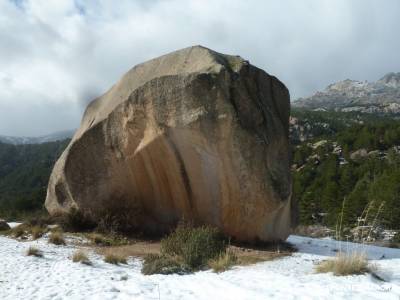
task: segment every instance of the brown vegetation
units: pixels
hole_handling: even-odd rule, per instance
[[[141,271],[143,275],[163,274],[165,275],[170,274],[184,274],[190,272],[188,268],[182,264],[182,262],[179,258],[158,254],[150,254],[145,257]]]
[[[97,233],[91,233],[83,235],[88,238],[91,242],[93,244],[97,246],[103,246],[101,247],[108,246],[119,246],[126,245],[131,243],[131,240],[123,236],[118,234],[104,233],[105,234],[101,233],[95,232]]]
[[[102,255],[107,255],[108,253],[112,253],[119,256],[128,257],[139,257],[143,258],[149,254],[160,254],[160,243],[158,242],[145,241],[141,241],[133,244],[128,245],[118,246],[100,247],[96,248],[96,252]]]
[[[371,272],[374,267],[369,264],[366,255],[363,253],[358,252],[354,252],[350,254],[341,252],[333,259],[326,260],[317,265],[316,270],[317,273],[325,273],[332,272],[334,275],[339,276],[353,275],[362,274],[366,273]]]
[[[43,255],[42,250],[41,252],[38,248],[31,246],[30,246],[27,251],[26,254],[28,256],[43,257]]]
[[[216,272],[219,273],[219,272],[223,272],[229,269],[237,263],[238,259],[235,253],[231,251],[226,251],[226,252],[213,259],[209,261],[208,265]]]
[[[106,263],[118,265],[119,264],[127,264],[127,257],[125,256],[120,255],[111,253],[105,255],[104,260]]]
[[[32,239],[35,240],[36,240],[40,238],[45,234],[47,230],[44,228],[36,225],[36,226],[31,227],[31,231]]]
[[[211,228],[203,227],[198,228],[186,227],[178,227],[176,231],[161,241],[160,249],[159,253],[145,256],[142,272],[145,274],[152,274],[156,273],[167,274],[175,272],[180,273],[185,273],[211,267],[217,272],[221,272],[227,270],[235,265],[246,265],[253,264],[258,262],[271,260],[291,254],[295,249],[286,243],[262,243],[256,246],[245,245],[239,246],[232,246],[216,231]]]
[[[57,245],[65,245],[66,243],[62,232],[58,231],[53,231],[49,236],[48,242]]]
[[[78,263],[78,262],[83,264],[90,265],[92,264],[85,252],[81,251],[83,250],[77,250],[73,255],[72,260],[74,263]]]

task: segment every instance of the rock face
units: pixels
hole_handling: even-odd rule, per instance
[[[271,240],[286,239],[290,229],[291,207],[291,181],[289,167],[288,125],[290,105],[288,90],[279,80],[237,56],[224,55],[200,46],[196,46],[177,51],[136,66],[132,69],[106,93],[88,105],[81,124],[71,142],[54,167],[47,192],[46,207],[51,214],[67,213],[72,207],[88,213],[96,220],[109,212],[122,215],[140,229],[161,232],[168,230],[183,218],[198,224],[210,224],[219,227],[226,233],[240,240]]]

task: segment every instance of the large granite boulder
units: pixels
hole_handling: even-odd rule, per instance
[[[291,181],[289,165],[288,125],[290,106],[288,89],[278,79],[251,65],[241,57],[221,54],[200,46],[195,46],[171,53],[136,66],[127,73],[109,91],[89,104],[84,115],[81,125],[71,142],[54,167],[48,187],[46,207],[51,214],[67,213],[73,208],[88,214],[96,221],[109,213],[130,220],[132,224],[142,230],[161,232],[168,231],[181,219],[189,220],[197,224],[209,224],[217,226],[226,233],[240,240],[249,241],[260,239],[265,241],[286,239],[290,231],[291,208]]]

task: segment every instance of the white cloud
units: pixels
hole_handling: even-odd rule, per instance
[[[78,126],[84,107],[88,101],[105,91],[125,72],[136,64],[146,60],[189,45],[200,44],[221,52],[240,55],[279,78],[288,86],[294,97],[307,95],[334,81],[349,78],[374,80],[388,72],[400,70],[400,42],[395,33],[400,26],[400,2],[396,0],[335,0],[238,1],[218,0],[149,0],[127,1],[95,0],[91,1],[77,0],[0,0],[0,134],[35,135]]]

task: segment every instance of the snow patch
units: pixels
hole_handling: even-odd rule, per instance
[[[260,263],[252,266],[238,267],[226,272],[218,274],[208,270],[189,275],[159,275],[145,276],[140,273],[142,263],[140,259],[130,259],[127,266],[115,266],[104,263],[101,257],[87,248],[93,267],[71,262],[70,258],[76,250],[75,246],[57,246],[47,243],[46,238],[37,241],[21,242],[5,237],[0,237],[0,299],[6,300],[27,299],[227,299],[351,299],[400,299],[400,250],[349,243],[341,243],[327,239],[322,240],[291,235],[288,240],[300,250],[291,256],[273,261]],[[369,275],[336,277],[331,274],[314,274],[315,264],[335,254],[339,247],[347,251],[363,250],[379,266],[380,275],[389,282],[382,282]],[[44,252],[44,258],[28,257],[23,254],[30,246],[35,246]]]
[[[10,228],[14,228],[22,224],[23,223],[17,222],[8,222],[8,226],[9,224]]]

